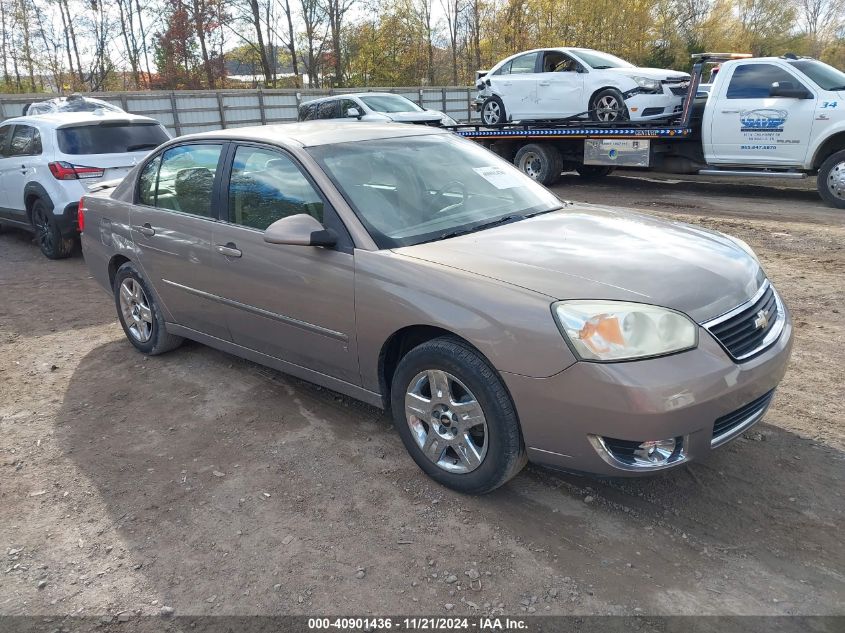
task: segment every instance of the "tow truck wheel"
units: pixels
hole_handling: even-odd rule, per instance
[[[622,95],[618,90],[611,88],[606,88],[598,92],[594,95],[590,105],[590,117],[593,121],[604,122],[624,121],[629,119],[629,114]]]
[[[845,209],[845,150],[841,150],[832,154],[822,163],[817,176],[817,187],[821,197],[830,205],[837,208]]]
[[[614,168],[609,166],[591,165],[582,165],[575,168],[580,177],[586,180],[596,180],[607,176],[613,172]]]
[[[505,108],[503,102],[499,97],[494,95],[486,99],[483,103],[481,110],[481,116],[482,120],[485,125],[495,125],[507,122]]]
[[[563,159],[558,149],[550,144],[532,144],[521,147],[514,158],[514,164],[525,174],[544,185],[549,186],[555,183],[560,177],[563,167]]]

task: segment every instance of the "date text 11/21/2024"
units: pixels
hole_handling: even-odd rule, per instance
[[[529,629],[529,624],[526,619],[505,617],[480,617],[474,618],[460,617],[419,616],[415,617],[365,617],[308,618],[308,630],[375,631],[393,629],[411,631],[435,631],[458,630],[496,631],[525,631]]]

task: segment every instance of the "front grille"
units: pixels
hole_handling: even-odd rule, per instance
[[[704,325],[730,354],[735,360],[746,360],[776,340],[776,337],[768,337],[775,327],[781,329],[783,316],[774,290],[767,281],[758,294],[751,302],[724,316]]]
[[[669,88],[673,95],[678,96],[685,96],[688,91],[688,86],[670,86]]]
[[[714,424],[713,431],[713,436],[714,440],[719,439],[729,434],[734,430],[752,420],[756,422],[759,415],[769,406],[774,394],[774,389],[733,412],[717,419]]]

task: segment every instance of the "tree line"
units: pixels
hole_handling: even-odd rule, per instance
[[[818,57],[841,68],[845,65],[845,0],[226,0],[0,0],[0,92],[53,92],[143,89],[201,89],[239,86],[296,87],[459,85],[473,84],[476,70],[487,68],[505,56],[524,49],[561,45],[590,47],[611,52],[640,65],[689,69],[689,54],[706,51],[743,52],[766,56],[791,52]]]

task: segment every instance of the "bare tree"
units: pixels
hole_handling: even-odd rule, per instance
[[[845,0],[798,0],[798,6],[799,16],[810,42],[811,54],[816,57],[820,56],[824,48],[824,44],[832,39],[835,35],[845,24]]]
[[[345,22],[347,12],[351,9],[356,0],[324,0],[324,10],[328,20],[331,37],[335,86],[342,86],[344,79],[344,63],[342,45],[342,32]]]

